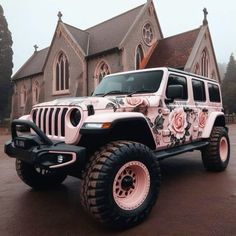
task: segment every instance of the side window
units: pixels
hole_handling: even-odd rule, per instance
[[[168,86],[173,85],[179,85],[183,86],[183,95],[181,99],[186,100],[188,99],[188,95],[187,82],[186,78],[178,75],[170,75],[168,80],[167,89],[168,87]]]
[[[221,102],[219,87],[218,85],[212,83],[208,83],[209,98],[211,102]]]
[[[204,82],[199,80],[193,79],[192,78],[192,83],[193,93],[194,101],[206,101],[205,88]]]

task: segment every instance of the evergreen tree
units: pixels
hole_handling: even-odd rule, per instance
[[[4,13],[2,6],[0,4],[0,122],[4,118],[9,116],[10,104],[11,98],[10,100],[11,92],[11,84],[10,80],[11,78],[13,65],[12,60],[13,53],[12,48],[12,40],[11,33],[8,28],[8,26]]]
[[[223,102],[226,112],[231,113],[236,113],[236,62],[233,54],[231,54],[229,62],[227,66],[227,68],[223,82],[222,87]]]

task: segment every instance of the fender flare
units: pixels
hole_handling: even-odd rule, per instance
[[[141,129],[147,136],[147,140],[144,140],[151,145],[147,145],[150,147],[154,149],[156,148],[155,139],[153,133],[149,124],[146,118],[142,113],[134,112],[116,112],[118,113],[113,113],[99,114],[87,117],[80,131],[81,136],[85,135],[108,134],[113,135],[115,130],[120,130],[119,128],[127,125],[127,129],[124,129],[124,132],[128,132],[132,122],[133,123],[138,124],[138,125],[134,127],[137,127],[137,132],[141,132]],[[86,128],[85,125],[87,123],[92,123],[96,124],[103,123],[111,123],[110,127],[106,129],[100,128]]]
[[[222,112],[212,112],[209,117],[208,116],[207,122],[204,129],[202,134],[202,138],[209,138],[211,134],[213,128],[216,120],[219,117],[224,117],[224,113]]]
[[[105,113],[97,114],[90,116],[89,116],[85,119],[83,123],[103,123],[107,122],[108,123],[112,123],[117,120],[123,119],[127,119],[132,118],[130,119],[138,118],[142,118],[146,120],[145,116],[141,113],[135,112],[112,112],[108,113]]]

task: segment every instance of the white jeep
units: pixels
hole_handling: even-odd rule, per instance
[[[202,154],[203,166],[210,171],[223,171],[227,167],[230,156],[230,145],[223,110],[219,83],[213,80],[186,72],[168,68],[156,68],[152,69],[119,73],[106,76],[97,87],[91,97],[81,98],[66,98],[40,104],[34,106],[30,115],[21,118],[12,122],[12,140],[5,144],[5,152],[10,156],[16,158],[16,169],[19,176],[25,183],[35,189],[42,189],[52,187],[63,182],[68,174],[82,179],[81,190],[81,201],[83,206],[99,221],[111,227],[118,228],[127,228],[139,223],[149,214],[157,199],[160,187],[161,177],[159,161],[171,156],[189,151],[200,150]],[[21,130],[31,131],[26,133]]]

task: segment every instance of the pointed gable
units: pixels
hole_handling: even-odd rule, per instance
[[[46,48],[35,52],[34,53],[26,62],[15,74],[12,78],[14,80],[28,77],[38,74],[43,73],[43,69],[44,65],[49,49],[49,47]]]
[[[200,28],[199,28],[183,33],[166,38],[159,40],[158,44],[150,58],[145,68],[149,68],[165,66],[170,67],[182,69],[184,68],[190,55],[195,43],[200,31]]]

